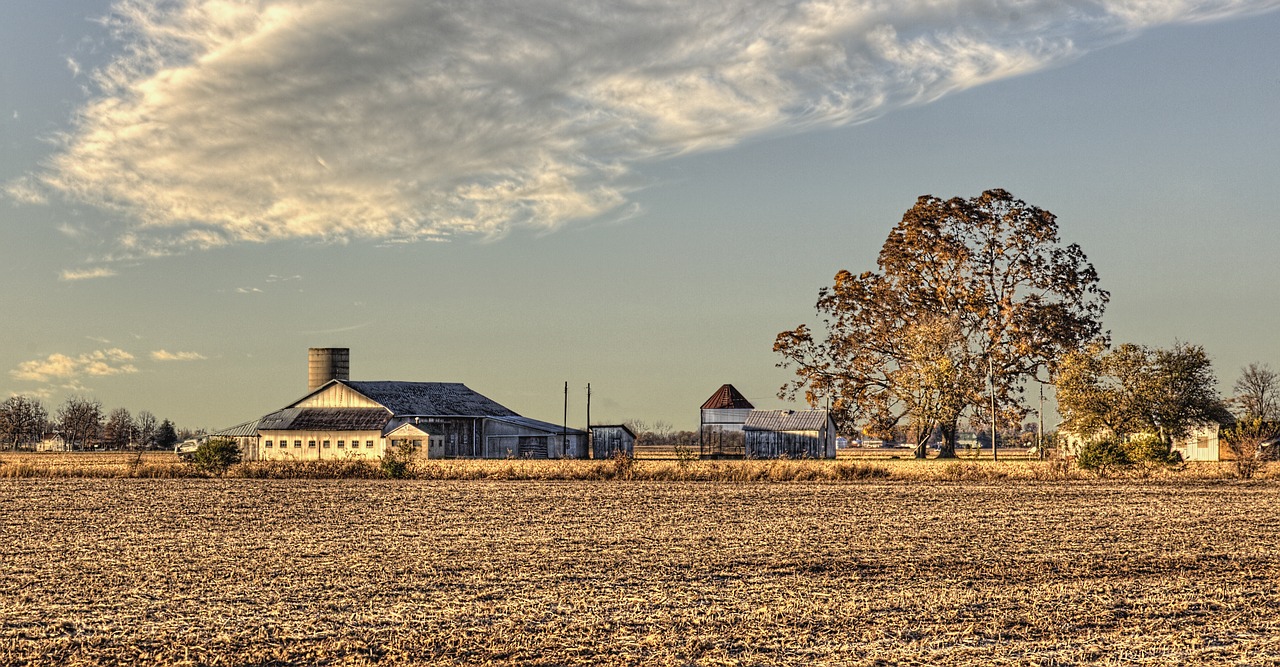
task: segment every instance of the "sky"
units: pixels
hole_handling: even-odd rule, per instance
[[[760,408],[791,407],[775,395],[790,376],[771,349],[776,333],[813,321],[817,292],[841,269],[869,271],[888,232],[920,195],[971,197],[996,186],[1057,215],[1062,241],[1081,245],[1112,297],[1104,322],[1116,342],[1204,345],[1226,393],[1243,365],[1257,360],[1280,370],[1280,233],[1273,205],[1280,165],[1280,0],[934,0],[930,2],[630,2],[351,0],[8,0],[0,6],[0,312],[0,394],[39,396],[51,413],[71,394],[159,416],[190,428],[222,428],[272,412],[306,394],[307,347],[350,347],[352,379],[461,382],[526,416],[559,423],[569,382],[569,425],[584,425],[588,383],[593,423],[639,420],[696,429],[699,405],[723,383],[732,383]]]

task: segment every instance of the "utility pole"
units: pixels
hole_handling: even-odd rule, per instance
[[[568,381],[565,381],[564,386],[564,409],[562,427],[562,445],[561,454],[564,455],[567,448],[567,424],[568,402],[569,385]]]
[[[586,405],[586,423],[588,435],[588,455],[593,447],[593,433],[591,429],[590,411],[591,403],[591,386],[589,382],[586,387],[587,396]]]
[[[996,403],[993,364],[992,356],[988,356],[989,365],[990,393],[992,422],[991,429],[991,436],[993,456],[993,461],[998,461],[997,428]]]
[[[1043,411],[1044,399],[1043,382],[1039,382],[1039,399],[1038,422],[1037,445],[1038,459],[1043,460],[1047,457],[1044,448],[1044,430]]]

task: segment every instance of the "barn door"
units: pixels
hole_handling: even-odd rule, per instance
[[[428,443],[428,458],[442,458],[445,454],[445,436],[430,435]]]

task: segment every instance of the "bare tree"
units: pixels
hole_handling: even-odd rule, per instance
[[[83,448],[90,444],[99,436],[102,426],[102,410],[100,402],[79,396],[72,396],[67,398],[58,411],[56,420],[57,426],[63,438],[72,449]]]
[[[154,448],[154,443],[158,427],[158,421],[154,414],[148,411],[144,410],[136,414],[135,423],[137,431],[137,441],[140,448],[147,449]]]
[[[136,439],[136,426],[131,414],[127,409],[122,407],[112,411],[108,417],[103,429],[103,439],[109,448],[116,449],[124,449],[133,445]]]
[[[1242,418],[1246,420],[1257,419],[1272,421],[1280,421],[1280,375],[1270,369],[1268,365],[1254,362],[1241,369],[1241,374],[1234,384],[1234,397],[1232,401],[1239,411]]]
[[[10,397],[0,404],[0,438],[12,449],[16,449],[20,445],[33,444],[44,436],[48,420],[47,412],[39,400],[20,395]]]

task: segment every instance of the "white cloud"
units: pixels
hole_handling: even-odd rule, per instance
[[[10,375],[17,380],[37,382],[50,382],[54,381],[76,383],[82,378],[137,373],[138,369],[131,363],[134,359],[133,355],[119,348],[112,348],[82,354],[74,357],[59,353],[54,353],[43,359],[38,359],[20,363],[17,368],[10,371]]]
[[[116,276],[117,274],[115,270],[105,267],[96,267],[85,269],[73,269],[63,270],[60,275],[60,280],[68,282]]]
[[[204,360],[208,357],[196,352],[172,352],[163,349],[150,352],[150,356],[152,360],[160,362],[175,361],[189,361]]]
[[[753,137],[859,121],[976,85],[1041,69],[1164,23],[1196,21],[1276,8],[1278,0],[848,0],[672,2],[576,3],[559,0],[478,0],[449,4],[420,0],[262,0],[250,3],[221,0],[117,0],[108,22],[123,46],[113,61],[92,74],[96,90],[44,171],[6,186],[10,198],[35,203],[51,194],[124,214],[115,234],[119,257],[140,257],[236,243],[298,238],[321,240],[437,240],[462,234],[498,237],[516,228],[547,230],[622,207],[635,184],[629,172],[637,162],[732,145]]]

